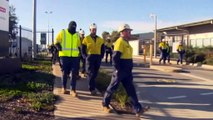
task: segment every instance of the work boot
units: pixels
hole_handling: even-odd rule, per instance
[[[105,113],[110,113],[111,111],[111,109],[110,108],[106,106],[101,106],[104,108],[102,108]]]
[[[150,109],[150,106],[144,106],[146,107],[142,107],[142,109],[140,111],[136,112],[136,116],[139,117],[144,113]]]
[[[97,91],[96,90],[92,90],[91,93],[91,95],[95,96],[96,94],[97,96]]]
[[[75,90],[71,90],[70,93],[71,96],[73,97],[77,97],[77,94]]]
[[[66,94],[66,89],[64,88],[62,88],[61,91],[62,94]]]

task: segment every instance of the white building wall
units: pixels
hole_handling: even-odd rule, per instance
[[[139,40],[132,40],[130,41],[129,42],[129,43],[133,49],[133,55],[139,55]]]
[[[213,46],[213,32],[208,32],[210,33],[206,33],[194,34],[189,35],[189,38],[192,46],[195,47],[200,47]]]

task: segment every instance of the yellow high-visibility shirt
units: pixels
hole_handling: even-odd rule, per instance
[[[184,50],[184,47],[182,45],[178,45],[177,48],[178,51],[180,51]]]
[[[121,37],[118,39],[117,39],[114,45],[114,51],[118,51],[121,52],[121,59],[132,59],[132,55],[133,49],[132,48],[127,41],[126,41]]]
[[[162,49],[167,49],[168,47],[168,45],[164,42],[160,42],[159,47]]]
[[[98,36],[97,37],[95,42],[89,34],[88,36],[86,36],[83,40],[82,44],[86,46],[87,50],[88,51],[86,51],[88,55],[94,54],[99,55],[101,55],[101,47],[104,43],[104,40]]]
[[[61,57],[63,56],[66,57],[64,56],[69,57],[78,57],[80,52],[79,49],[79,48],[81,45],[81,43],[80,38],[78,33],[72,34],[71,35],[67,29],[65,30],[61,30],[58,34],[56,38],[56,42],[55,40],[54,44],[60,43],[60,44],[62,48],[62,49],[63,50],[59,51],[59,56]]]

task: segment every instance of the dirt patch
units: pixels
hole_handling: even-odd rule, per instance
[[[30,108],[30,103],[22,99],[13,99],[15,100],[4,102],[5,103],[0,103],[0,120],[53,120],[54,118],[53,111],[42,111],[42,110],[38,112]]]

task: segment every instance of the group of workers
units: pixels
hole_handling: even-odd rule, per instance
[[[162,40],[159,44],[159,49],[161,53],[160,56],[159,63],[160,65],[162,60],[163,60],[163,64],[166,64],[166,59],[168,62],[168,64],[172,64],[170,62],[170,55],[171,49],[169,45],[167,40],[163,39]],[[183,57],[185,53],[185,49],[184,49],[182,41],[181,41],[177,44],[179,45],[175,48],[177,48],[176,50],[178,54],[177,65],[179,65],[179,61],[182,65],[183,63]]]
[[[84,37],[85,34],[83,30],[76,32],[77,24],[75,21],[71,21],[69,24],[67,29],[64,29],[59,32],[54,43],[54,44],[59,52],[58,54],[60,58],[62,77],[63,86],[62,87],[62,93],[66,94],[66,87],[68,76],[70,75],[71,82],[70,87],[70,95],[77,98],[76,83],[77,77],[79,73],[80,60],[82,60],[83,65],[81,66],[83,67],[81,72],[86,74],[87,79],[89,83],[88,85],[91,95],[97,95],[95,78],[96,79],[101,64],[101,60],[103,59],[105,51],[106,51],[106,57],[105,62],[108,63],[108,56],[110,56],[110,60],[109,63],[113,65],[114,69],[112,76],[111,81],[104,95],[102,104],[104,112],[110,112],[111,110],[109,106],[111,99],[112,95],[118,87],[120,82],[122,83],[131,101],[134,110],[137,115],[142,113],[149,109],[148,107],[142,106],[139,102],[137,97],[135,88],[133,84],[133,77],[132,73],[133,63],[132,54],[133,50],[128,41],[130,38],[132,30],[128,24],[124,24],[119,27],[118,31],[120,34],[120,36],[113,45],[108,36],[106,42],[100,37],[96,34],[97,30],[97,26],[94,22],[89,26],[90,34]]]

